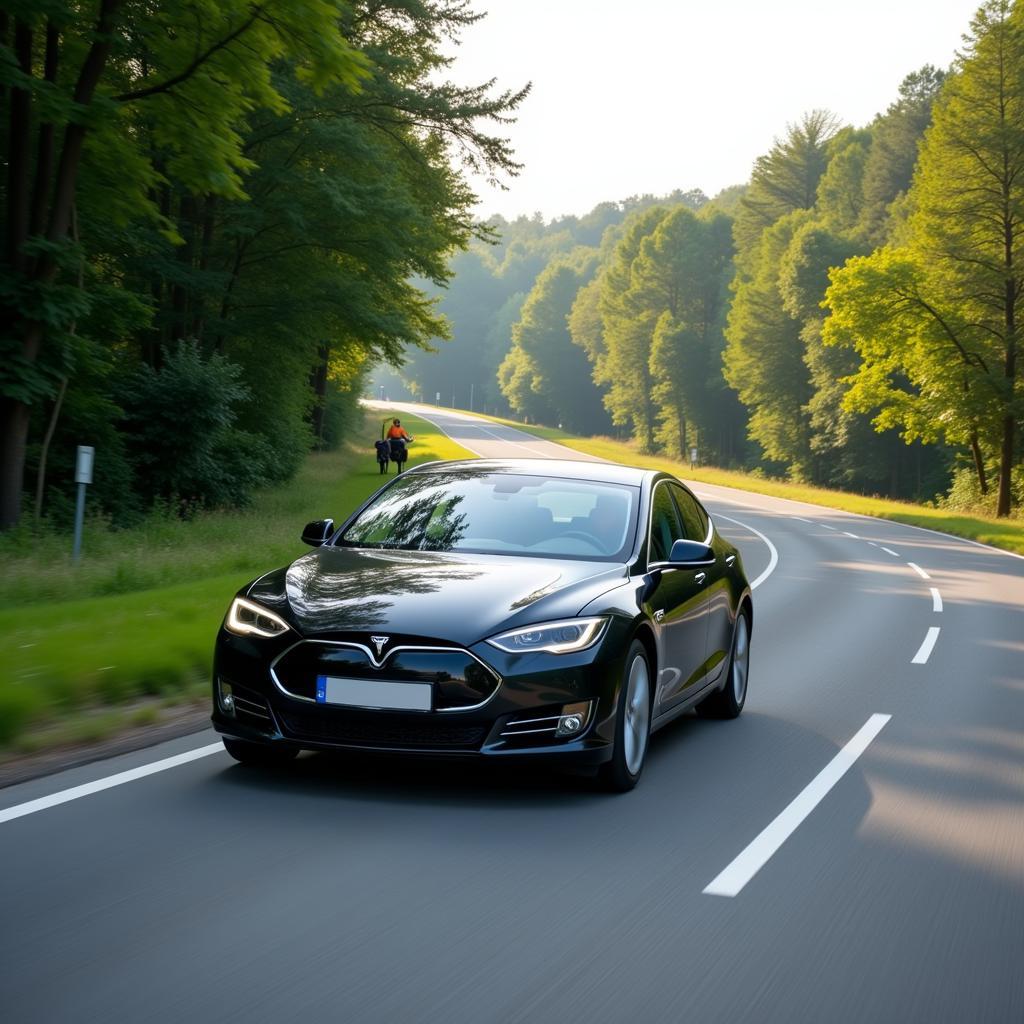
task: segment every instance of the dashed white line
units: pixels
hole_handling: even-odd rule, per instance
[[[801,522],[808,524],[813,525],[813,521],[796,515],[792,515],[791,518],[795,519]]]
[[[866,542],[871,546],[878,547],[881,546],[876,543],[877,542],[868,541]]]
[[[912,660],[912,664],[926,664],[928,661],[940,632],[940,627],[934,626],[930,626],[928,631],[919,649]]]
[[[927,580],[931,579],[930,575],[921,568],[920,566],[913,562],[906,563],[917,572],[920,577]]]
[[[890,719],[889,714],[873,714],[832,760],[778,816],[717,876],[702,890],[706,894],[735,897],[782,845],[851,767]]]
[[[881,549],[890,555],[899,558],[900,556],[898,553],[887,547],[883,546],[882,545]]]
[[[30,801],[0,810],[0,823],[27,815],[170,769],[219,752],[224,752],[223,743],[218,742],[148,764]]]
[[[824,523],[820,523],[817,525],[819,525],[823,528],[830,530],[834,530],[838,529],[834,527]]]
[[[933,602],[933,612],[940,613],[943,609],[943,604],[940,592],[937,588],[931,586],[930,590]]]
[[[861,539],[855,534],[847,531],[843,531],[844,534],[849,537],[855,539]]]
[[[771,575],[778,563],[778,552],[774,545],[769,538],[755,528],[737,520],[719,513],[714,513],[713,518],[726,520],[747,529],[761,539],[769,547],[770,557],[769,564],[763,572],[754,580],[750,584],[751,590],[755,589]]]

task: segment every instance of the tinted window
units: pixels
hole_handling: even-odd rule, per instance
[[[667,561],[674,541],[684,536],[676,508],[666,484],[660,484],[655,489],[652,509],[649,562]]]
[[[350,546],[533,555],[602,560],[622,560],[633,539],[638,489],[622,485],[508,474],[477,474],[436,472],[404,476],[387,489],[342,533],[340,544]]]
[[[683,488],[676,485],[671,485],[673,494],[675,498],[682,518],[686,539],[704,541],[708,532],[708,516],[693,496]]]

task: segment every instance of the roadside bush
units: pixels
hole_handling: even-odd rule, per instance
[[[997,492],[998,482],[994,479],[990,480],[988,495],[982,495],[976,473],[973,468],[964,467],[955,471],[950,488],[946,495],[937,495],[936,500],[936,508],[995,516],[997,503]],[[1024,509],[1024,467],[1020,466],[1014,468],[1011,480],[1011,493],[1014,510],[1013,515],[1018,518]]]
[[[205,360],[196,341],[182,341],[175,350],[165,350],[162,366],[157,370],[143,363],[125,376],[117,399],[124,410],[123,433],[136,476],[136,489],[147,505],[159,499],[172,503],[181,516],[203,507],[244,505],[252,491],[268,478],[269,444],[257,435],[236,429],[237,408],[248,396],[248,390],[241,380],[242,369],[217,353]]]

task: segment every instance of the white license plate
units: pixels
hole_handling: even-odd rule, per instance
[[[379,680],[367,680],[338,677],[318,676],[317,682],[316,702],[324,704],[341,705],[373,709],[389,709],[419,711],[430,711],[432,707],[432,686],[425,683],[409,683]]]

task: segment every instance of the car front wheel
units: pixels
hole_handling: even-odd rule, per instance
[[[601,780],[606,788],[615,792],[625,792],[634,788],[638,781],[644,765],[650,732],[651,692],[651,675],[647,654],[641,642],[634,639],[628,653],[623,681],[620,691],[615,730],[615,741],[612,759],[601,767]]]

